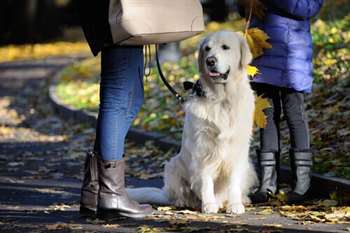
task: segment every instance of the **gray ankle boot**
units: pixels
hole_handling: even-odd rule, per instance
[[[257,150],[259,166],[260,166],[260,187],[258,191],[251,196],[252,202],[255,203],[260,203],[267,202],[269,198],[270,197],[274,195],[277,191],[278,187],[278,169],[279,153],[277,152],[261,152]]]
[[[130,199],[129,198],[125,189],[125,178],[124,176],[125,164],[124,160],[112,161],[107,161],[99,160],[99,179],[100,189],[98,201],[98,216],[103,218],[107,218],[120,216],[124,216],[134,218],[142,218],[152,214],[153,210],[150,205],[142,205]]]
[[[306,200],[309,194],[311,182],[311,170],[313,163],[312,158],[312,154],[310,150],[302,151],[297,151],[291,150],[290,153],[291,166],[293,174],[293,191],[288,194],[288,204],[297,204],[302,202]]]
[[[95,214],[97,209],[97,203],[99,187],[98,179],[98,175],[97,156],[95,153],[91,151],[87,153],[85,161],[84,170],[84,176],[81,190],[80,205],[80,214],[84,216],[90,216]]]

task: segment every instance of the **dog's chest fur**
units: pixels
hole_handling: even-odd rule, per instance
[[[221,135],[218,139],[230,139],[228,132],[233,130],[237,119],[237,115],[243,113],[239,113],[239,101],[243,101],[245,94],[238,90],[244,88],[237,88],[235,93],[230,92],[230,95],[227,94],[219,97],[215,96],[203,97],[195,97],[186,103],[185,108],[186,116],[185,121],[186,126],[184,128],[185,131],[187,126],[195,130],[198,134],[199,132],[204,133],[209,130],[218,136]]]
[[[227,86],[216,92],[221,94],[214,94],[207,91],[209,97],[194,97],[187,102],[184,109],[186,114],[183,135],[183,146],[187,148],[190,153],[192,158],[200,162],[209,160],[222,161],[232,161],[232,146],[235,141],[241,141],[243,137],[249,140],[250,136],[249,127],[246,129],[247,124],[249,126],[253,109],[254,97],[247,80],[241,79],[240,82],[235,83],[235,85]]]
[[[232,103],[227,100],[219,101],[213,101],[203,98],[196,98],[187,103],[185,108],[186,114],[183,139],[187,142],[185,146],[191,147],[193,151],[197,153],[192,155],[199,160],[210,160],[210,157],[216,157],[217,161],[221,156],[221,160],[224,160],[226,147],[225,143],[234,139],[232,133],[234,127],[235,114],[232,110]]]

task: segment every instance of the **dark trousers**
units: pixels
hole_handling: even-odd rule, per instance
[[[277,152],[281,150],[280,135],[280,125],[282,110],[288,125],[290,135],[291,147],[294,151],[304,151],[310,149],[310,140],[308,122],[305,112],[304,105],[304,93],[296,91],[292,89],[278,87],[270,85],[258,83],[252,83],[252,87],[256,92],[258,96],[263,95],[263,97],[268,99],[272,107],[264,110],[267,117],[267,127],[260,129],[260,148],[261,152]]]

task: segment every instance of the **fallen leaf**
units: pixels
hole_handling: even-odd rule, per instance
[[[49,224],[45,225],[46,229],[51,230],[57,230],[67,228],[67,224],[63,223],[57,223],[55,224]]]
[[[284,226],[281,224],[263,224],[263,226],[272,227],[277,228],[281,228]]]
[[[120,225],[118,224],[104,224],[103,227],[110,229],[115,229],[120,227]]]
[[[158,207],[157,210],[160,211],[169,211],[173,209],[173,207],[169,206],[160,206],[162,207]]]
[[[159,229],[158,229],[154,227],[144,226],[139,226],[137,232],[140,233],[156,233],[160,232]]]

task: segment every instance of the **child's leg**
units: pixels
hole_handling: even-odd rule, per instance
[[[288,202],[291,204],[297,204],[303,202],[307,198],[310,188],[311,179],[312,155],[310,148],[310,138],[307,118],[305,114],[304,103],[304,94],[302,93],[287,89],[282,89],[282,95],[283,110],[286,117],[290,133],[291,146],[290,155],[291,165],[293,173],[294,182],[293,192],[288,194]]]
[[[288,126],[290,131],[291,148],[298,151],[310,150],[310,138],[309,133],[308,122],[307,118],[305,114],[304,103],[304,94],[302,93],[287,89],[284,89],[281,94],[283,107],[283,111],[286,117]]]
[[[265,84],[253,83],[252,86],[258,96],[262,96],[268,100],[272,108],[265,109],[264,112],[266,116],[267,120],[267,124],[265,128],[260,128],[260,151],[265,152],[278,152],[280,149],[280,136],[279,127],[281,111],[281,104],[280,89],[277,87]]]
[[[275,194],[278,188],[278,168],[280,145],[280,137],[279,126],[281,110],[281,106],[280,91],[278,87],[276,87],[264,84],[253,84],[252,86],[253,88],[259,96],[261,95],[269,101],[271,105],[271,108],[269,108],[264,111],[266,115],[267,119],[267,124],[265,128],[260,129],[260,150],[258,150],[258,161],[260,168],[260,187],[258,192],[251,196],[254,203],[259,203],[268,201],[269,194]]]

